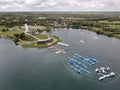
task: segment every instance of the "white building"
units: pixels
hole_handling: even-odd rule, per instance
[[[25,32],[29,32],[27,24],[25,24]]]

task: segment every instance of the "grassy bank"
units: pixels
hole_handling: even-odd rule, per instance
[[[26,42],[28,41],[22,41],[18,42],[18,45],[21,45],[22,47],[29,48],[44,48],[48,47],[52,45],[54,45],[61,41],[61,39],[59,37],[55,36],[51,36],[51,39],[52,37],[54,41],[51,43],[41,44],[37,44],[37,41],[32,42],[28,44]]]
[[[120,29],[119,28],[120,26],[116,25],[118,26],[111,25],[110,28],[112,28],[116,30],[117,31],[108,31],[110,30],[106,31],[108,30],[104,30],[101,28],[95,27],[85,26],[81,26],[81,29],[86,29],[97,33],[98,34],[105,35],[109,37],[114,37],[120,39],[120,31],[116,29]],[[117,27],[118,28],[116,28],[116,27]]]
[[[34,43],[30,44],[25,44],[21,45],[22,47],[27,48],[44,48],[49,46],[47,44],[43,44],[39,45]]]
[[[18,28],[17,30],[10,30],[6,27],[4,26],[0,26],[0,37],[12,40],[12,42],[13,40],[16,45],[21,45],[22,47],[29,48],[42,48],[49,47],[47,46],[58,44],[56,43],[62,41],[58,38],[60,37],[54,36],[50,36],[51,39],[52,37],[54,41],[51,43],[41,44],[37,44],[37,39],[35,39],[32,37],[28,35],[24,34],[24,32]],[[48,35],[39,33],[39,34],[33,36],[35,36],[40,39],[43,40],[41,39],[45,40],[43,39],[48,39]]]

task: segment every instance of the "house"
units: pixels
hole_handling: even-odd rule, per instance
[[[44,44],[53,42],[53,38],[49,38],[45,40],[40,40],[36,43],[40,44]]]
[[[40,19],[48,19],[45,17],[37,17]]]

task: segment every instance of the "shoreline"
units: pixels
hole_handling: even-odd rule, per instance
[[[120,35],[119,34],[115,34],[111,32],[101,30],[101,28],[97,29],[99,30],[95,29],[93,28],[95,27],[83,27],[78,29],[88,29],[86,30],[94,32],[99,35],[104,35],[109,37],[113,37],[117,39],[120,39]]]
[[[11,40],[17,45],[19,45],[25,48],[44,48],[48,47],[52,45],[54,45],[61,41],[63,41],[57,36],[53,36],[55,35],[49,36],[54,40],[50,43],[42,44],[37,44],[37,41],[36,40],[32,40],[32,41],[28,39],[29,40],[18,40],[17,43],[14,39],[14,37],[15,39],[14,34],[16,34],[16,32],[11,34],[13,34],[13,36],[9,36],[9,34],[5,34],[5,31],[3,35],[1,33],[0,38],[3,38]],[[78,29],[87,29],[89,31],[95,32],[96,34],[101,35],[105,35],[109,37],[113,37],[117,39],[120,39],[120,38],[119,34],[118,36],[115,36],[117,35],[111,32],[100,30],[102,28],[98,28],[86,26],[82,26]],[[30,42],[32,43],[27,44],[25,43]],[[56,28],[54,29],[58,29],[60,28]],[[22,32],[17,32],[20,33]],[[17,31],[19,31],[18,29]]]
[[[52,45],[54,45],[61,41],[62,40],[58,37],[53,35],[50,36],[45,34],[40,33],[36,35],[32,35],[33,36],[37,38],[35,38],[31,37],[31,35],[30,33],[29,35],[23,32],[22,30],[18,29],[16,30],[14,30],[10,31],[10,30],[3,32],[4,31],[0,31],[0,38],[3,38],[8,39],[12,41],[17,45],[19,45],[26,48],[44,48],[48,47]],[[44,43],[41,43],[39,44],[39,40],[42,40],[40,42],[41,42],[43,39]],[[48,40],[50,38],[53,40]]]

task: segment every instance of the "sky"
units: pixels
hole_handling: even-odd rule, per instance
[[[120,11],[120,0],[0,0],[0,11]]]

